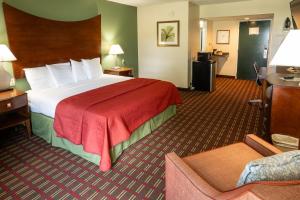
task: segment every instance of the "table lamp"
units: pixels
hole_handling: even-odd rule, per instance
[[[9,89],[10,88],[10,84],[12,76],[3,68],[3,62],[14,61],[16,60],[16,58],[7,46],[3,44],[0,44],[0,91]]]
[[[117,66],[117,56],[121,54],[124,54],[124,52],[119,44],[115,44],[113,45],[112,45],[109,51],[110,56],[111,55],[115,55],[115,66],[112,68],[117,69],[121,67]]]
[[[277,51],[270,64],[272,66],[285,66],[296,67],[300,67],[300,56],[299,52],[300,48],[300,30],[290,30]]]

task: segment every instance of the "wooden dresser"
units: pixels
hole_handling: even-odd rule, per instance
[[[278,85],[274,85],[273,88],[272,102],[271,113],[271,125],[270,129],[271,133],[279,133],[289,135],[300,139],[300,87],[282,86]]]
[[[300,74],[295,74],[287,72],[287,67],[277,67],[276,71],[268,74],[266,81],[267,87],[271,86],[272,90],[271,99],[266,98],[264,99],[267,106],[265,106],[264,119],[264,129],[265,127],[268,134],[279,134],[288,135],[293,137],[300,138],[300,90],[299,81],[283,80],[283,77],[292,76],[296,78],[300,78]]]
[[[29,109],[28,105],[27,94],[21,91],[19,91],[15,89],[11,90],[5,91],[0,92],[0,131],[7,128],[22,124],[22,125],[26,126],[27,132],[27,136],[30,137],[31,135],[31,126]]]

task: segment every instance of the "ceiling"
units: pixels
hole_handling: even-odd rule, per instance
[[[262,14],[258,15],[249,15],[235,16],[219,17],[207,18],[207,20],[218,21],[227,21],[231,20],[244,21],[261,20],[272,19],[274,18],[274,14]]]
[[[172,2],[181,1],[188,1],[186,0],[108,0],[111,1],[123,4],[135,6],[141,6],[157,4]],[[213,4],[225,3],[232,2],[248,1],[250,0],[192,0],[190,1],[196,3],[200,5]]]

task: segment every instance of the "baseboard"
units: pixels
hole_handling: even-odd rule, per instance
[[[177,87],[178,90],[183,91],[190,91],[190,88],[185,88]]]
[[[215,75],[219,78],[223,78],[236,79],[235,76],[225,75]]]

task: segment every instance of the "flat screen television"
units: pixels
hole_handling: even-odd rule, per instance
[[[292,17],[293,25],[295,29],[300,29],[300,0],[292,0],[294,1],[290,2],[291,11]]]

